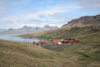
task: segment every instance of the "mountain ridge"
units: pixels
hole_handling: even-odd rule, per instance
[[[45,25],[44,27],[38,27],[26,26],[26,25],[21,28],[16,29],[10,28],[9,29],[9,30],[4,31],[0,32],[0,34],[17,34],[30,33],[41,31],[43,31],[53,29],[58,29],[58,27],[56,26]]]
[[[70,29],[75,27],[79,27],[92,26],[96,26],[100,25],[100,14],[99,14],[95,16],[84,16],[77,19],[74,19],[70,21],[66,24],[61,27],[62,28]]]
[[[0,32],[6,31],[6,29],[0,29]]]
[[[65,38],[63,39],[68,38],[76,38],[74,37],[81,38],[83,36],[89,35],[93,36],[90,34],[92,34],[96,33],[95,37],[96,37],[96,34],[99,38],[99,35],[97,33],[100,33],[100,25],[98,24],[100,24],[99,20],[100,22],[99,18],[100,20],[100,15],[98,15],[89,17],[90,18],[92,17],[93,18],[98,18],[94,20],[96,23],[93,23],[93,21],[91,25],[91,22],[89,22],[88,23],[88,24],[85,24],[86,26],[80,26],[82,27],[76,26],[78,27],[75,26],[70,27],[71,24],[72,26],[72,22],[73,24],[73,26],[76,22],[75,23],[73,22],[72,21],[76,21],[77,20],[79,19],[72,20],[71,22],[70,22],[67,24],[58,29],[54,30],[50,30],[37,32],[29,34],[25,34],[19,35],[19,36],[27,38],[37,37],[38,38],[51,38],[51,39],[55,38],[58,39],[56,38],[61,39]],[[81,17],[82,21],[85,17]],[[86,20],[87,21],[89,21],[87,20],[91,21],[88,19],[86,17]],[[85,23],[86,23],[85,20],[84,19],[84,22]],[[68,26],[69,24],[69,27],[66,26]],[[85,16],[87,17],[89,16]],[[98,22],[96,22],[97,20]]]

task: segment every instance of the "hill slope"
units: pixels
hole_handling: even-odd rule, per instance
[[[41,31],[39,32],[28,34],[20,35],[21,37],[30,38],[34,37],[45,38],[74,38],[75,37],[80,38],[86,36],[84,37],[89,36],[91,36],[100,32],[100,15],[95,15],[97,16],[87,16],[79,18],[80,19],[75,19],[71,21],[67,24],[62,26],[60,29],[54,30]]]
[[[43,45],[45,46],[40,47],[37,46],[29,43],[19,42],[10,41],[4,40],[0,40],[0,67],[95,67],[93,66],[99,67],[100,65],[100,57],[99,59],[100,55],[100,44],[99,47],[96,47],[91,49],[91,47],[90,46],[82,45],[85,43],[81,44],[73,45],[66,46],[68,45],[58,46],[51,48],[53,46],[49,45]],[[90,49],[85,48],[87,47]],[[49,47],[49,51],[48,49]],[[42,48],[43,47],[44,47],[44,48]],[[45,49],[44,49],[45,48],[47,48]],[[52,51],[53,50],[55,51]]]
[[[75,62],[68,58],[68,56],[64,54],[49,50],[45,49],[41,47],[39,47],[35,45],[28,43],[20,42],[8,41],[4,40],[0,40],[0,67],[58,67],[56,66],[60,67],[58,66],[63,67],[79,67],[79,65]]]
[[[53,38],[60,39],[64,38],[62,39],[71,38],[79,38],[80,43],[76,44],[77,43],[72,43],[75,45],[71,45],[67,46],[67,44],[60,46],[59,46],[55,48],[51,48],[53,47],[49,45],[45,45],[43,46],[44,48],[56,51],[63,53],[66,55],[68,55],[70,59],[74,59],[72,60],[76,62],[80,65],[82,65],[79,67],[100,67],[100,24],[99,26],[100,22],[100,17],[98,18],[96,17],[100,15],[98,15],[97,16],[87,17],[89,18],[85,20],[84,21],[85,17],[80,17],[84,20],[79,20],[78,19],[79,26],[77,23],[77,22],[70,22],[62,27],[62,28],[55,30],[42,31],[30,34],[26,34],[20,35],[21,37],[30,38],[34,37],[43,38]],[[79,22],[79,21],[83,21],[81,22]],[[91,19],[92,17],[92,21]],[[97,23],[94,23],[95,22]]]
[[[64,38],[62,39],[71,38],[76,38],[76,37],[80,39],[81,40],[85,39],[84,40],[85,43],[86,41],[85,42],[86,38],[88,43],[88,41],[91,42],[100,42],[100,38],[99,40],[100,36],[100,26],[91,26],[89,27],[75,28],[73,28],[69,30],[68,30],[64,28],[63,29],[61,28],[62,29],[53,30],[43,31],[30,34],[25,34],[19,35],[19,36],[27,38],[37,37],[40,38],[52,38],[61,39]],[[92,36],[92,40],[90,39]],[[89,38],[89,39],[88,40],[88,38]],[[89,41],[90,40],[92,41]]]
[[[92,26],[96,26],[100,25],[100,13],[99,15],[93,16],[88,16],[80,17],[80,18],[69,21],[68,24],[63,25],[61,28],[63,28],[70,29],[75,27],[79,27]]]

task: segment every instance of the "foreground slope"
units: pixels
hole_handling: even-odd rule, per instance
[[[34,66],[39,67],[77,67],[81,66],[79,65],[75,62],[71,60],[73,59],[69,59],[67,55],[57,52],[45,49],[41,47],[39,47],[35,45],[29,43],[19,42],[10,41],[4,40],[0,40],[0,67],[36,67]]]
[[[66,44],[61,45],[63,46],[57,46],[55,47],[52,45],[53,46],[49,45],[43,45],[42,47],[46,48],[47,49],[52,50],[66,54],[70,59],[74,59],[72,60],[76,62],[81,66],[79,67],[100,67],[100,45],[93,47],[95,46],[93,46],[89,43],[77,43],[79,44],[74,43],[70,45]]]

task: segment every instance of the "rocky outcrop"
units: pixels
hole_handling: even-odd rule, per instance
[[[63,25],[61,28],[63,28],[70,29],[75,27],[79,27],[92,26],[96,26],[100,25],[100,13],[99,15],[93,16],[88,16],[80,17],[80,18],[69,21],[68,24]]]

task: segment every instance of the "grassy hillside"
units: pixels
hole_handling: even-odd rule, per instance
[[[62,53],[49,50],[45,49],[41,47],[39,47],[35,45],[29,43],[19,42],[10,41],[4,40],[0,40],[0,67],[80,67],[80,65],[76,62],[72,60],[74,59],[70,59],[67,55]]]
[[[48,45],[45,45],[41,46],[47,49],[52,50],[66,54],[70,59],[74,59],[72,60],[76,62],[81,66],[79,67],[100,67],[100,48],[99,50],[100,46],[100,44],[98,47],[94,47],[90,45],[80,43],[76,44],[74,44],[74,43],[70,45],[64,44],[61,46],[54,46],[56,47]]]
[[[91,36],[99,38],[100,37],[99,32],[100,34],[100,26],[89,26],[89,27],[75,28],[73,28],[69,30],[60,28],[61,29],[54,30],[42,31],[30,34],[25,34],[19,35],[19,36],[27,38],[37,37],[38,38],[53,38],[60,39],[65,38],[63,39],[68,38],[75,38],[73,37],[82,38],[80,39],[84,38],[83,39],[87,37],[91,37]],[[94,37],[94,39],[95,39],[95,38]],[[99,40],[99,39],[98,38],[98,40]]]
[[[92,26],[88,27],[78,28],[73,28],[69,30],[63,29],[52,30],[39,32],[30,34],[19,35],[26,38],[38,37],[41,38],[59,38],[57,39],[65,38],[72,38],[76,37],[79,38],[80,43],[74,44],[74,43],[70,45],[64,44],[61,46],[56,46],[44,45],[46,46],[39,47],[35,45],[28,43],[20,42],[8,41],[4,40],[0,40],[0,67],[100,67],[100,26]],[[43,48],[47,48],[45,49]]]
[[[98,47],[94,47],[87,45],[83,43],[82,45],[82,43],[74,44],[70,45],[64,44],[61,46],[55,46],[45,45],[41,47],[36,46],[38,45],[29,44],[31,43],[17,42],[4,40],[0,40],[0,67],[99,67],[100,65],[100,44]],[[45,48],[47,49],[44,49]]]

